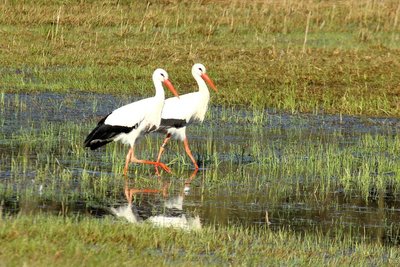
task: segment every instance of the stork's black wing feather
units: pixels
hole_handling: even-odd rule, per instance
[[[84,142],[84,146],[86,147],[90,147],[91,151],[106,144],[113,141],[116,136],[122,133],[128,133],[139,126],[137,124],[131,127],[123,126],[117,126],[105,124],[104,123],[108,115],[107,116],[100,120],[98,124],[86,138]]]
[[[185,119],[164,119],[162,118],[161,120],[160,127],[166,127],[181,128],[187,125],[187,123]]]
[[[162,117],[160,124],[161,125],[157,128],[156,132],[165,133],[167,133],[168,129],[173,128],[181,128],[186,126],[187,124],[186,120],[184,119],[163,119]]]

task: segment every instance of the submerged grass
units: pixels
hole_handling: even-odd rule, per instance
[[[209,126],[192,126],[189,130],[189,136],[195,156],[200,166],[212,170],[207,172],[204,180],[208,185],[223,186],[231,183],[247,185],[251,184],[254,189],[269,186],[267,194],[270,198],[278,200],[294,192],[300,191],[318,192],[321,199],[338,190],[350,195],[354,189],[361,194],[364,199],[369,199],[371,191],[388,192],[397,195],[400,191],[400,171],[399,166],[400,140],[396,131],[388,124],[387,133],[372,133],[351,137],[341,128],[329,133],[317,134],[318,128],[311,130],[301,126],[308,119],[299,117],[297,123],[293,117],[292,128],[288,129],[269,120],[267,112],[236,111],[230,108],[220,108],[209,113]],[[82,144],[84,138],[96,122],[89,121],[84,123],[68,122],[47,122],[27,121],[8,138],[5,134],[4,144],[12,148],[9,155],[0,162],[0,168],[10,170],[8,175],[16,183],[25,183],[26,179],[34,178],[36,183],[45,183],[50,190],[78,179],[85,190],[104,193],[107,188],[120,188],[120,182],[113,184],[113,180],[120,181],[126,151],[126,147],[119,144],[111,144],[102,149],[94,151],[85,150]],[[163,158],[170,166],[180,176],[191,164],[184,151],[181,142],[171,141]],[[137,146],[138,157],[146,159],[154,159],[162,141],[162,137],[153,135],[145,138]],[[131,165],[130,174],[134,177],[154,177],[153,168],[143,165]],[[8,98],[4,107],[16,109],[12,116],[23,114],[20,108],[28,105],[20,98]]]
[[[356,261],[365,264],[396,264],[397,251],[395,246],[384,247],[380,244],[395,245],[399,244],[398,203],[400,193],[399,160],[400,139],[397,130],[390,122],[368,133],[349,130],[345,127],[319,128],[309,121],[310,116],[271,114],[267,111],[227,108],[223,107],[211,108],[204,126],[194,125],[188,129],[188,136],[195,156],[203,170],[193,179],[192,190],[193,197],[185,212],[199,214],[204,223],[202,232],[181,232],[174,230],[153,228],[148,225],[132,225],[108,218],[108,208],[125,203],[124,192],[125,177],[121,175],[127,147],[113,143],[97,151],[86,151],[82,145],[84,138],[97,121],[93,114],[104,110],[97,101],[81,110],[79,97],[39,94],[32,96],[5,94],[1,99],[0,115],[6,118],[7,127],[1,129],[0,156],[0,200],[5,203],[0,229],[0,239],[11,240],[1,251],[0,259],[13,266],[25,262],[30,265],[56,264],[63,265],[77,264],[75,257],[84,258],[88,264],[112,264],[118,254],[117,264],[137,263],[160,264],[260,265],[271,264],[348,264]],[[168,192],[172,195],[182,189],[191,172],[191,165],[180,142],[171,141],[163,159],[174,171],[173,175],[161,174],[171,185]],[[141,188],[160,189],[160,182],[154,177],[154,168],[141,165],[131,165],[128,179]],[[163,138],[150,135],[137,146],[137,153],[142,158],[151,159],[155,157]],[[152,209],[165,200],[161,194],[157,198],[142,210]],[[350,212],[361,207],[369,211],[356,216]],[[267,210],[272,224],[269,230],[263,217]],[[146,203],[146,197],[138,196],[134,204]],[[99,211],[101,219],[91,219],[93,211]],[[348,123],[345,119],[337,117],[334,123]],[[326,123],[324,118],[314,121],[317,125]],[[11,253],[26,254],[20,257],[10,257]],[[37,248],[43,248],[43,257],[39,256]],[[53,217],[54,213],[65,217]],[[237,217],[245,217],[242,222]]]
[[[195,89],[189,70],[192,64],[199,61],[205,64],[220,90],[220,94],[211,101],[226,106],[241,105],[258,109],[271,108],[293,112],[316,112],[400,116],[399,95],[400,76],[397,71],[399,63],[399,6],[397,1],[389,0],[376,2],[372,0],[320,1],[309,0],[296,3],[289,1],[137,1],[130,2],[118,1],[77,2],[73,1],[26,1],[22,3],[8,1],[0,3],[0,29],[4,34],[0,41],[0,88],[8,92],[54,91],[59,92],[86,91],[147,96],[153,94],[149,91],[151,73],[157,66],[166,68],[181,94]]]
[[[318,230],[314,233],[295,233],[289,230],[272,231],[266,227],[262,228],[225,227],[207,226],[201,231],[186,231],[164,228],[155,228],[147,224],[135,225],[124,223],[110,219],[102,220],[78,217],[32,216],[23,216],[1,219],[0,224],[0,238],[4,241],[1,249],[0,260],[4,265],[55,265],[60,266],[83,265],[90,266],[95,265],[112,266],[144,264],[149,265],[186,265],[190,264],[225,265],[339,265],[399,265],[400,251],[398,247],[388,247],[378,244],[370,244],[362,240],[355,239],[349,234],[337,234],[333,236],[322,234]]]

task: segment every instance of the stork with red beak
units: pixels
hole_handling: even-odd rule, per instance
[[[165,96],[163,84],[178,98],[178,94],[169,79],[166,71],[162,69],[156,69],[152,77],[156,92],[155,96],[137,101],[126,105],[116,109],[99,121],[97,125],[87,137],[84,143],[85,147],[89,147],[93,150],[113,141],[119,141],[130,146],[129,151],[126,156],[126,160],[124,170],[124,176],[128,171],[128,167],[130,162],[146,164],[151,164],[162,168],[169,173],[170,170],[164,163],[145,160],[137,159],[134,153],[134,146],[138,138],[156,130],[160,126],[161,118],[161,114],[164,104]]]
[[[207,74],[204,65],[198,63],[193,65],[192,70],[192,74],[198,85],[199,89],[198,91],[182,95],[178,98],[170,98],[166,99],[161,116],[161,123],[156,132],[166,133],[166,137],[158,153],[157,162],[160,162],[161,157],[167,143],[172,137],[179,140],[183,141],[186,153],[193,163],[195,170],[199,169],[198,165],[191,152],[186,134],[186,126],[195,122],[203,122],[210,98],[210,94],[206,82],[210,85],[211,88],[217,92],[217,88]]]

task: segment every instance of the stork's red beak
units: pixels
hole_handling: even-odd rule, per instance
[[[215,92],[219,92],[218,91],[216,87],[212,81],[208,76],[207,74],[203,73],[201,76],[211,87]]]
[[[179,98],[179,95],[175,88],[173,86],[171,82],[167,79],[163,81],[165,82],[164,83],[167,87],[174,95],[175,96],[178,98]]]

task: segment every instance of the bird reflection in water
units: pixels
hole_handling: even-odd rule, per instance
[[[188,195],[190,191],[190,184],[195,177],[198,171],[196,170],[186,179],[182,188],[177,195],[169,195],[170,181],[159,179],[160,185],[159,189],[148,189],[150,188],[141,189],[134,186],[130,185],[127,179],[125,181],[124,192],[127,202],[127,204],[114,208],[115,207],[110,208],[111,213],[117,217],[122,217],[132,223],[148,223],[160,227],[169,227],[187,230],[198,230],[202,228],[199,215],[191,216],[185,213],[183,209],[183,203],[186,195]],[[133,202],[133,197],[138,194],[159,194],[163,197],[161,212],[157,212],[158,214],[146,217],[145,215],[139,213],[137,206]]]

